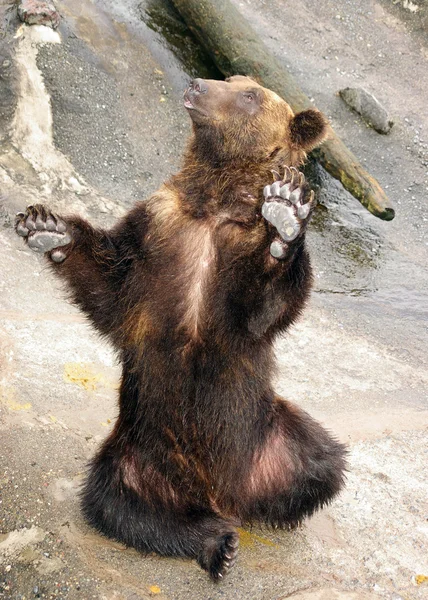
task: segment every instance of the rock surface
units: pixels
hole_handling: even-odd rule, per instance
[[[59,211],[83,213],[95,224],[109,227],[137,198],[145,198],[179,167],[184,140],[192,129],[181,99],[189,78],[197,76],[199,65],[180,62],[164,38],[140,20],[152,0],[56,0],[63,19],[59,29],[21,25],[15,15],[0,40],[0,91],[9,90],[5,107],[0,93],[0,466],[0,599],[123,600],[282,600],[293,595],[309,600],[320,594],[363,600],[425,600],[427,596],[427,496],[428,348],[426,326],[428,319],[428,115],[425,108],[428,85],[428,52],[378,0],[357,3],[352,0],[302,0],[293,4],[292,26],[283,0],[256,1],[236,0],[237,7],[283,60],[333,123],[353,152],[366,162],[397,205],[397,220],[382,224],[320,170],[312,171],[320,202],[307,235],[315,273],[315,290],[302,319],[276,346],[278,364],[277,391],[304,408],[348,444],[350,467],[345,490],[336,501],[293,532],[242,529],[240,555],[234,570],[223,583],[215,587],[194,562],[140,554],[99,536],[82,522],[78,494],[87,463],[114,424],[120,370],[110,347],[92,330],[40,258],[26,248],[12,230],[15,213],[38,201]],[[334,92],[363,83],[369,89],[380,89],[403,126],[393,128],[387,138],[361,125]],[[0,20],[11,18],[2,12],[8,1],[0,3]]]
[[[389,133],[393,125],[393,121],[389,116],[386,110],[374,96],[362,88],[349,88],[349,87],[339,91],[340,97],[354,110],[362,116],[365,121],[377,131],[384,134]]]

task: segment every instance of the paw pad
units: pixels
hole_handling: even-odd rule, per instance
[[[44,253],[52,251],[52,259],[56,262],[61,262],[65,259],[66,255],[64,251],[58,249],[70,243],[72,239],[71,234],[67,226],[66,222],[61,219],[52,213],[42,205],[28,206],[25,213],[18,213],[16,217],[15,229],[18,235],[26,239],[28,246],[34,251],[40,253]]]
[[[281,239],[273,242],[270,249],[272,256],[280,259],[284,255],[287,247],[283,242],[290,242],[297,238],[305,225],[314,204],[314,195],[305,182],[304,175],[293,168],[285,167],[284,177],[265,187],[263,192],[265,199],[261,212],[264,218],[276,228]]]

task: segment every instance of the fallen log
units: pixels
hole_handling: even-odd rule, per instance
[[[295,113],[314,106],[282,64],[275,58],[242,15],[229,0],[172,0],[193,33],[207,50],[222,73],[226,76],[237,74],[250,76],[264,86],[272,90],[285,99]],[[376,180],[367,173],[358,160],[331,129],[330,137],[314,154],[327,171],[335,178],[374,215],[384,220],[392,220],[396,213],[386,195]]]

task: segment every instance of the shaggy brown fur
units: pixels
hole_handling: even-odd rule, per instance
[[[140,203],[110,231],[96,229],[79,217],[59,218],[40,206],[31,207],[18,218],[17,230],[33,248],[46,251],[58,276],[67,282],[75,303],[90,317],[95,327],[112,341],[121,356],[123,371],[119,400],[120,414],[114,429],[92,461],[81,502],[86,519],[100,532],[145,552],[192,557],[215,579],[223,576],[235,561],[238,542],[236,525],[257,520],[279,527],[292,526],[331,500],[343,484],[344,450],[320,425],[299,408],[278,397],[272,389],[273,339],[298,318],[308,297],[312,275],[303,239],[307,220],[302,220],[300,234],[289,244],[282,260],[275,259],[268,250],[279,234],[260,214],[264,186],[272,180],[271,171],[301,164],[307,152],[325,137],[325,119],[314,109],[294,116],[289,106],[275,94],[246,77],[234,77],[225,82],[195,80],[185,95],[185,105],[192,118],[193,130],[182,169],[145,202]]]

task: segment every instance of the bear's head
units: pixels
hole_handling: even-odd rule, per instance
[[[184,95],[184,103],[193,121],[194,137],[193,150],[212,163],[237,162],[267,162],[277,156],[279,163],[298,165],[304,160],[306,153],[321,143],[326,138],[328,125],[324,116],[316,109],[309,109],[295,115],[288,104],[274,92],[261,86],[251,79],[243,76],[234,76],[222,81],[197,79],[193,80]]]

